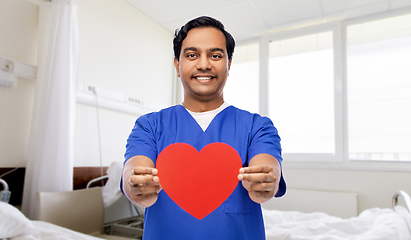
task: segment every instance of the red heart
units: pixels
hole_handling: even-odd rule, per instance
[[[174,202],[191,215],[200,220],[209,214],[217,208],[229,197],[236,187],[238,183],[237,177],[242,164],[241,158],[234,148],[224,143],[213,143],[206,145],[199,153],[193,146],[183,143],[175,143],[166,147],[159,155],[156,162],[156,167],[158,170],[158,176],[163,189]]]

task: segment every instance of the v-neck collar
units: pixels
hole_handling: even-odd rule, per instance
[[[190,117],[196,124],[200,128],[203,133],[207,131],[210,127],[218,115],[226,109],[231,106],[225,102],[218,108],[207,112],[201,113],[192,112],[184,107],[185,106],[181,105],[179,106],[183,107]],[[203,120],[200,118],[206,114],[214,114],[210,112],[217,112],[210,121],[204,130],[198,120]],[[197,115],[200,117],[196,119],[195,115]]]

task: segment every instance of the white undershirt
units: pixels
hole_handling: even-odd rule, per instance
[[[196,121],[202,129],[205,132],[209,125],[216,115],[226,108],[226,107],[230,106],[228,103],[224,102],[220,107],[214,110],[209,111],[205,112],[193,112],[191,111],[186,108],[186,109]]]

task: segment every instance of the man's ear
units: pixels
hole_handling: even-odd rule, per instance
[[[174,58],[174,65],[177,72],[177,76],[180,77],[179,68],[179,60],[176,58]]]

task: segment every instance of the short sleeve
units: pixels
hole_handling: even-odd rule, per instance
[[[270,119],[266,117],[259,117],[255,120],[251,135],[251,139],[249,147],[249,159],[251,159],[255,156],[259,154],[264,153],[269,154],[275,157],[281,164],[282,162],[281,150],[280,138],[277,130]]]
[[[249,159],[251,159],[255,156],[262,153],[269,154],[276,158],[279,162],[282,169],[282,162],[283,160],[281,152],[282,151],[280,142],[281,140],[277,130],[274,126],[272,122],[269,118],[265,117],[258,116],[255,120],[252,132],[250,145],[249,148]],[[281,170],[281,177],[279,185],[279,189],[275,197],[280,197],[284,195],[286,191],[286,184]]]
[[[141,155],[148,157],[154,162],[156,158],[156,153],[155,128],[155,122],[152,114],[148,115],[145,115],[138,118],[127,140],[125,156],[125,162],[129,159],[134,156]]]
[[[155,131],[155,126],[153,121],[150,121],[150,117],[152,120],[152,115],[143,115],[137,119],[135,124],[127,140],[125,156],[125,160],[123,166],[127,160],[134,156],[141,155],[149,157],[151,160],[155,161],[156,157]],[[122,186],[123,179],[121,176],[120,185],[120,191],[124,194]]]

